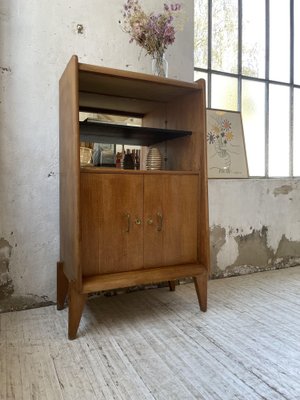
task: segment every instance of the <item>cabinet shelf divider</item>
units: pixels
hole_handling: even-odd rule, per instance
[[[96,120],[92,121],[86,120],[80,122],[80,133],[81,141],[88,142],[104,143],[149,146],[163,141],[175,139],[185,136],[191,136],[193,132],[182,130],[175,130],[160,128],[154,128],[139,126],[124,125],[100,122]]]

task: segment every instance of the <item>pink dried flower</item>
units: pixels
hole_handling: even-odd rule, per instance
[[[163,12],[156,15],[154,13],[146,14],[142,9],[139,0],[127,0],[123,7],[122,13],[124,20],[122,26],[123,30],[131,36],[130,43],[134,41],[141,47],[145,49],[146,53],[153,57],[162,56],[168,46],[174,43],[176,31],[180,30],[183,25],[181,10],[182,11],[181,4],[177,3],[169,5],[165,3]]]

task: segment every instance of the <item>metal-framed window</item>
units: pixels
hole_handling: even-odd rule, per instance
[[[300,157],[298,153],[300,147],[300,24],[295,23],[300,16],[300,0],[194,0],[195,10],[195,79],[204,78],[207,84],[207,107],[240,111],[242,115],[250,176],[265,177],[288,177],[300,176]]]

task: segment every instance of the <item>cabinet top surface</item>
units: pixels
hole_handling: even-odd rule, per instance
[[[166,102],[177,96],[195,92],[201,90],[201,85],[197,83],[187,82],[140,73],[119,70],[110,68],[86,64],[78,63],[79,81],[79,91],[97,94],[148,100]]]
[[[174,86],[188,89],[193,90],[199,90],[197,83],[193,82],[187,82],[179,80],[161,77],[143,73],[122,70],[100,66],[93,65],[84,63],[78,63],[79,73],[91,73],[95,75],[102,75],[106,77],[113,77],[117,79],[119,78],[129,80],[150,82],[151,83],[157,83],[162,84],[168,86]]]

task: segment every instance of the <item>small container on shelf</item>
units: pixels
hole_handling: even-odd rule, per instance
[[[162,156],[159,149],[156,147],[151,147],[148,152],[146,162],[146,170],[161,170],[162,168]]]
[[[80,165],[83,166],[88,166],[92,164],[92,149],[87,147],[80,146]]]

